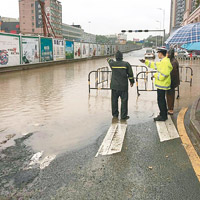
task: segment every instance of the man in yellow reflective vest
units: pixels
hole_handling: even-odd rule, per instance
[[[171,83],[171,79],[170,74],[173,68],[171,64],[170,59],[166,57],[167,51],[165,48],[159,48],[157,51],[159,59],[161,59],[161,61],[159,62],[152,62],[148,60],[139,60],[143,63],[150,68],[151,68],[157,71],[154,75],[155,81],[155,85],[157,89],[157,97],[158,105],[160,110],[160,114],[155,118],[154,117],[154,121],[165,121],[168,119],[167,114],[167,107],[166,103],[165,94],[166,90],[170,90]]]
[[[121,97],[121,119],[125,120],[129,119],[128,112],[128,79],[131,87],[133,87],[134,81],[133,73],[131,65],[127,62],[123,61],[123,54],[119,51],[117,51],[115,57],[116,57],[116,61],[113,60],[108,58],[107,60],[109,64],[112,71],[111,85],[112,93],[111,99],[112,107],[112,115],[114,118],[118,118],[119,113],[118,108],[118,98]]]

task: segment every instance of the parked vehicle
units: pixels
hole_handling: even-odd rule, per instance
[[[145,55],[145,59],[148,58],[156,59],[155,58],[155,51],[152,49],[147,49]]]
[[[189,59],[190,58],[190,54],[185,50],[178,50],[177,53],[177,58],[182,58]]]

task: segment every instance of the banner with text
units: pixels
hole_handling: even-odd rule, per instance
[[[63,60],[65,59],[65,54],[64,47],[65,49],[64,44],[64,40],[58,39],[53,39],[53,53],[54,61]]]
[[[50,61],[54,60],[53,59],[53,48],[52,39],[50,38],[41,38],[41,62]]]

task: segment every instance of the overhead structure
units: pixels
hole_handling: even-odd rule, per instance
[[[39,3],[41,8],[42,16],[43,28],[43,32],[45,37],[52,37],[50,36],[56,37],[55,33],[52,27],[48,17],[47,16],[45,10],[45,4],[44,0],[38,0]],[[52,34],[50,32],[49,27],[50,27]]]

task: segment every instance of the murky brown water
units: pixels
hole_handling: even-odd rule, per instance
[[[5,136],[9,134],[16,134],[15,139],[27,133],[34,132],[33,136],[25,143],[31,146],[35,151],[39,151],[43,150],[46,154],[56,154],[80,147],[93,141],[102,134],[106,132],[111,123],[112,118],[111,114],[110,91],[92,91],[89,96],[87,78],[90,71],[95,70],[100,67],[107,66],[106,59],[99,59],[97,60],[91,60],[78,63],[69,64],[17,72],[1,74],[0,83],[0,141],[4,140]],[[129,98],[129,114],[131,118],[127,123],[132,124],[149,120],[158,112],[156,100],[156,92],[141,92],[141,96],[137,98],[136,85],[130,89]],[[181,84],[181,98],[176,103],[176,108],[180,108],[186,105],[191,105],[194,100],[198,97],[200,90],[199,77],[200,71],[199,62],[192,66],[194,73],[193,85],[191,89],[188,83]],[[144,50],[133,52],[124,55],[124,60],[128,61],[132,64],[141,64],[138,59],[144,57]],[[13,143],[11,140],[5,144],[0,144],[1,148],[5,147]]]

